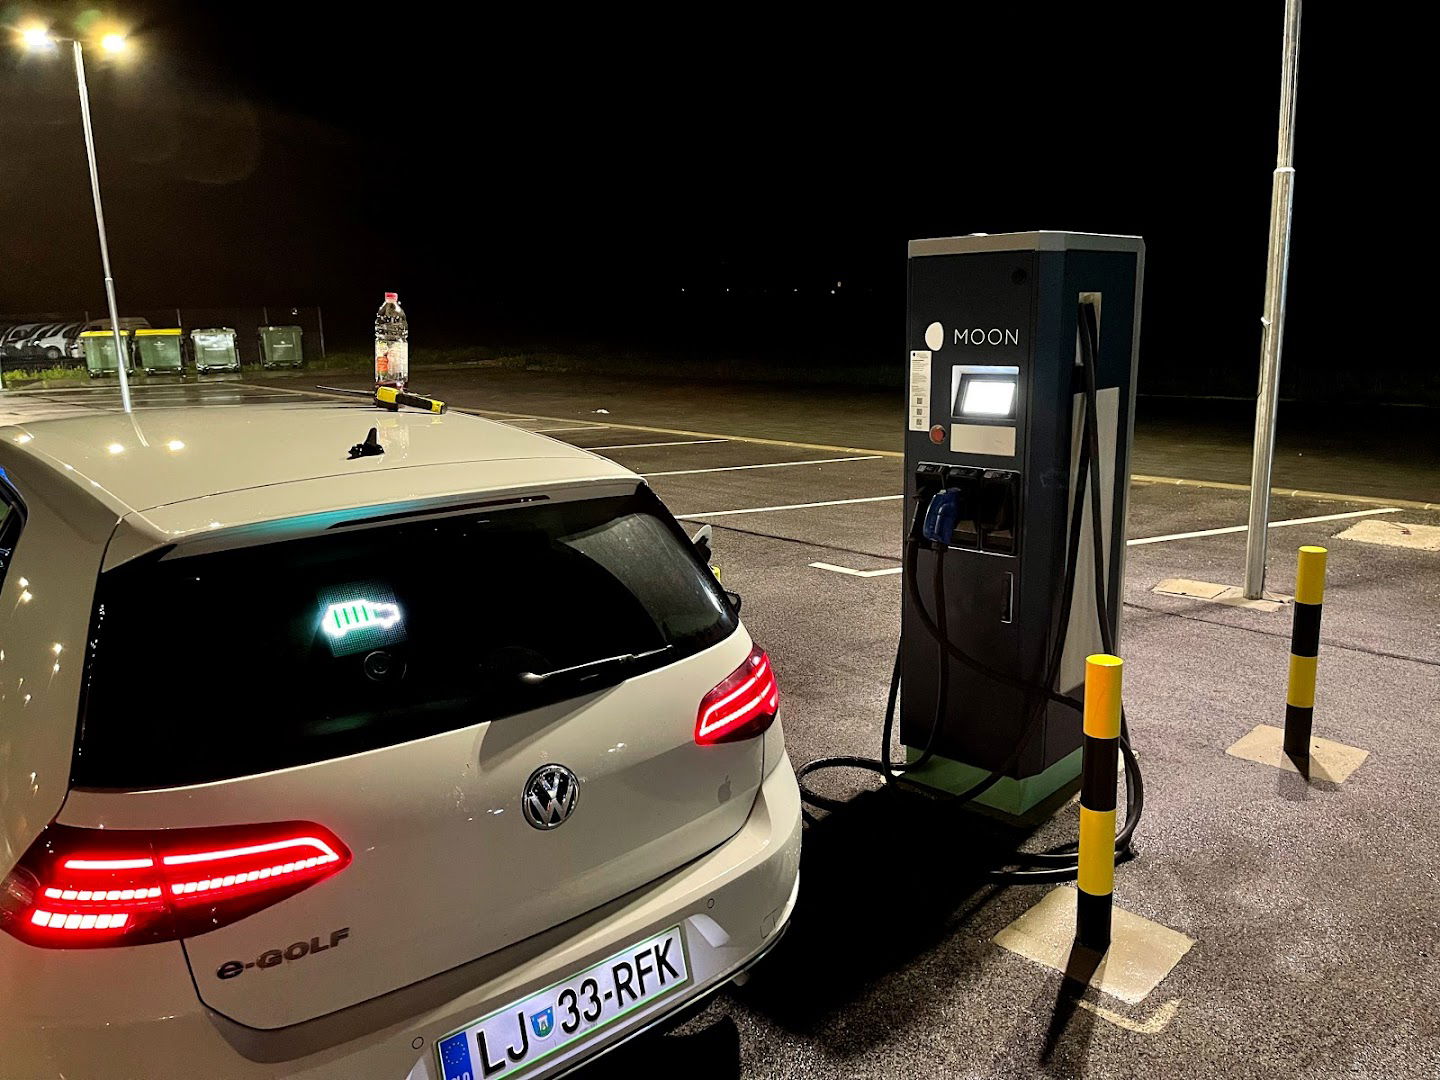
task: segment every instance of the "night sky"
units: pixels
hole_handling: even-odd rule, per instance
[[[671,9],[643,18],[607,8],[579,18],[548,6],[365,5],[351,14],[332,4],[129,4],[115,10],[133,26],[138,56],[122,69],[95,60],[90,81],[121,308],[322,303],[331,341],[363,345],[382,290],[400,291],[416,342],[631,349],[804,366],[902,363],[905,241],[912,237],[1043,227],[1144,234],[1148,247],[1142,390],[1253,395],[1277,119],[1282,2],[1216,5],[1097,5],[1095,13],[1041,4],[984,5],[1000,15],[984,20],[959,4],[945,17],[839,5],[805,19],[722,7]],[[1406,351],[1346,378],[1357,357],[1334,336],[1334,319],[1377,308],[1389,287],[1339,239],[1373,226],[1384,146],[1371,107],[1380,91],[1355,75],[1377,34],[1327,5],[1309,5],[1302,33],[1295,230],[1285,357],[1287,389],[1397,400],[1437,387],[1428,361]],[[10,48],[0,64],[0,313],[99,308],[104,303],[69,63],[22,58]],[[41,9],[0,3],[7,25]],[[49,7],[62,32],[80,6]]]

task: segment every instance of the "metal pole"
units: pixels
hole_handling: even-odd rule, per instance
[[[132,411],[127,371],[128,355],[119,321],[113,276],[111,271],[98,175],[87,87],[81,43],[77,39],[72,45],[85,140],[107,301],[116,350],[117,366],[123,411],[128,414]]]
[[[1252,475],[1247,542],[1244,594],[1249,599],[1262,599],[1265,581],[1270,491],[1278,407],[1279,380],[1289,263],[1294,181],[1293,153],[1301,0],[1286,0],[1276,168],[1273,175],[1262,336],[1262,350],[1252,462]]]
[[[317,306],[317,316],[320,354],[322,359],[325,357],[324,330],[323,323],[323,309]]]

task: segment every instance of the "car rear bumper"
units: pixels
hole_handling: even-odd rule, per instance
[[[677,923],[684,928],[693,982],[684,990],[631,1013],[624,1024],[584,1050],[586,1060],[660,1022],[732,979],[777,941],[789,919],[798,889],[801,813],[793,769],[783,756],[765,779],[747,822],[733,837],[701,858],[603,907],[493,954],[372,1000],[292,1027],[262,1031],[237,1024],[204,1007],[197,998],[178,944],[62,953],[32,949],[0,933],[0,1059],[16,1076],[293,1077],[438,1080],[434,1042],[467,1024]],[[562,1052],[543,1071],[523,1073],[527,1079],[562,1075],[578,1062]]]

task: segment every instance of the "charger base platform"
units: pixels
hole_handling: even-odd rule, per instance
[[[1018,779],[1005,777],[972,801],[972,805],[1016,823],[1029,824],[1049,817],[1078,791],[1081,766],[1081,750],[1076,750],[1035,775]],[[936,754],[921,768],[905,774],[905,779],[946,794],[960,794],[986,778],[990,771]],[[907,746],[906,759],[911,762],[921,757],[921,750]]]

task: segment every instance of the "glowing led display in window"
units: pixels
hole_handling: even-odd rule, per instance
[[[381,629],[387,630],[397,625],[401,619],[399,604],[387,602],[374,602],[364,597],[329,604],[322,617],[321,623],[323,631],[330,637],[338,640],[355,631]]]
[[[337,657],[400,646],[407,640],[408,612],[402,606],[388,582],[379,577],[320,586],[315,595],[314,622],[315,638],[325,642],[331,655]]]

